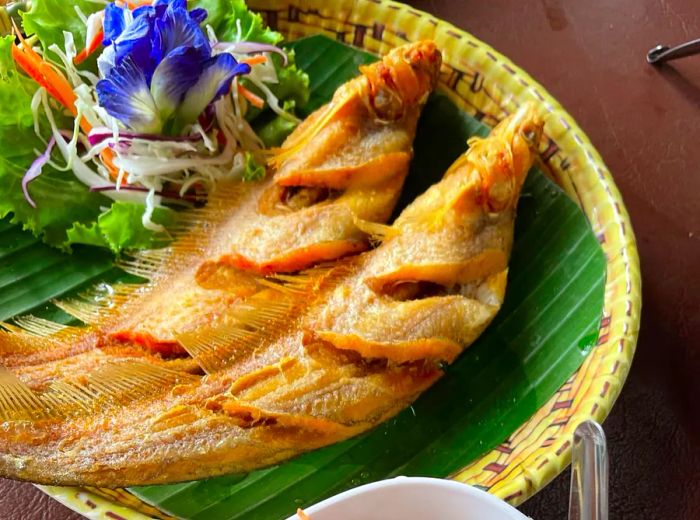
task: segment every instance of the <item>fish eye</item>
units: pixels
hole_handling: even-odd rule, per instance
[[[530,144],[535,144],[535,139],[536,141],[537,134],[535,130],[530,128],[522,131],[521,132],[522,137]]]

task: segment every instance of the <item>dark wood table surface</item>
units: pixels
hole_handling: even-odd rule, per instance
[[[632,218],[640,252],[643,277],[643,313],[638,348],[629,378],[618,401],[604,425],[608,438],[611,461],[611,519],[700,519],[700,55],[657,69],[645,64],[644,53],[656,43],[675,44],[700,37],[700,0],[428,0],[409,2],[472,33],[512,59],[546,87],[577,120],[599,150],[613,174]],[[80,518],[29,484],[0,480],[0,520],[76,520]],[[520,509],[537,520],[564,519],[567,511],[569,476],[567,471]]]

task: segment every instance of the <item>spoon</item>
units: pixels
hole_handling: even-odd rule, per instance
[[[700,39],[696,39],[679,45],[672,48],[662,45],[658,45],[649,51],[646,58],[648,63],[651,64],[657,65],[670,60],[681,58],[700,53]]]
[[[573,436],[570,495],[568,520],[608,520],[608,459],[605,435],[603,429],[596,421],[586,420],[578,425]]]

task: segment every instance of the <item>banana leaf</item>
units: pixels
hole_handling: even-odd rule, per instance
[[[296,510],[354,486],[395,475],[449,476],[504,440],[553,395],[581,364],[596,342],[604,297],[605,257],[582,211],[541,171],[534,167],[525,184],[519,206],[506,300],[498,316],[482,337],[448,368],[445,376],[403,413],[366,434],[302,456],[281,465],[249,473],[172,485],[130,488],[133,493],[167,513],[186,519],[284,519]],[[18,228],[0,221],[0,320],[25,312],[66,322],[67,317],[46,301],[96,282],[121,276],[106,254],[91,248],[78,248],[69,256],[46,247]],[[464,151],[468,137],[489,131],[479,121],[462,112],[443,95],[431,96],[419,124],[411,172],[398,210],[437,180],[456,157]],[[308,72],[311,80],[311,98],[307,112],[327,101],[337,86],[356,74],[358,65],[372,61],[376,57],[319,35],[291,43],[299,66]]]

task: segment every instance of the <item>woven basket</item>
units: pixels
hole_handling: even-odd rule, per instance
[[[620,392],[632,361],[638,332],[641,303],[641,282],[636,244],[626,209],[609,172],[591,143],[571,117],[541,86],[509,60],[468,33],[434,17],[405,5],[385,0],[343,0],[330,2],[323,0],[247,0],[251,9],[261,12],[270,26],[278,30],[289,40],[320,33],[377,54],[382,54],[401,44],[422,39],[433,39],[444,54],[439,89],[462,109],[491,126],[526,101],[535,101],[547,119],[545,130],[548,144],[540,159],[550,175],[583,210],[607,257],[607,274],[603,316],[598,344],[579,369],[548,402],[502,444],[453,475],[453,479],[480,487],[516,506],[541,489],[566,467],[570,460],[570,440],[577,423],[586,419],[604,420]],[[168,518],[124,490],[91,490],[72,488],[41,487],[55,498],[90,518]]]

